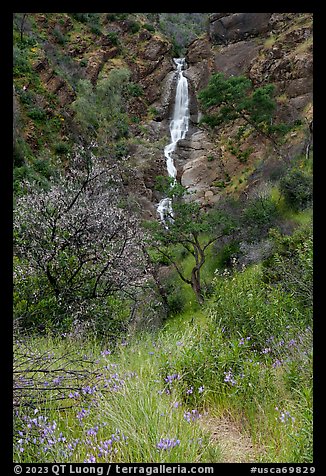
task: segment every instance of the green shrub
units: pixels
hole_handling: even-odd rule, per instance
[[[249,239],[254,240],[260,238],[266,234],[270,228],[274,225],[279,213],[277,206],[277,204],[273,201],[271,197],[267,196],[268,197],[258,197],[252,200],[250,204],[244,209],[243,214],[242,221],[248,235]]]
[[[18,93],[21,103],[27,106],[31,106],[31,105],[35,104],[36,99],[36,95],[34,91],[30,91],[29,89],[25,90],[21,89],[18,92]]]
[[[86,67],[88,64],[88,59],[84,58],[80,61],[79,65],[82,67]]]
[[[113,46],[118,46],[119,42],[119,38],[117,33],[115,32],[109,32],[107,35],[107,39],[110,41]]]
[[[106,17],[108,21],[115,21],[124,20],[128,17],[128,13],[108,13]]]
[[[33,157],[33,155],[30,147],[22,137],[17,137],[16,141],[14,142],[13,149],[13,159],[14,167],[20,167],[25,164],[27,159]]]
[[[275,230],[270,232],[274,245],[274,253],[267,259],[263,263],[263,277],[264,281],[272,285],[279,284],[288,292],[294,296],[305,306],[312,306],[313,298],[313,245],[312,226],[309,224],[297,230],[290,236],[284,236]]]
[[[236,256],[240,249],[238,241],[232,241],[232,242],[225,245],[221,249],[218,254],[218,261],[217,263],[218,267],[223,268],[229,267],[232,263],[232,259]]]
[[[217,181],[213,182],[213,185],[216,187],[220,188],[224,188],[226,187],[226,183],[222,180],[221,181]]]
[[[215,300],[211,308],[211,315],[220,326],[225,328],[228,335],[247,335],[256,341],[257,346],[263,347],[269,337],[282,334],[287,326],[298,326],[302,327],[310,324],[310,315],[298,306],[296,298],[284,291],[281,286],[269,287],[263,284],[263,274],[257,265],[244,271],[228,278],[217,278],[215,282]]]
[[[71,16],[78,21],[84,23],[92,22],[94,23],[98,23],[100,14],[98,13],[71,13]]]
[[[269,224],[276,212],[276,207],[273,201],[268,198],[260,198],[256,200],[250,206],[245,209],[244,216],[246,222],[250,225],[257,223],[261,225]]]
[[[71,151],[71,149],[70,145],[65,142],[61,142],[63,141],[56,143],[54,146],[54,150],[56,154],[61,155],[65,155]]]
[[[22,76],[32,71],[31,65],[29,61],[29,55],[28,50],[22,49],[14,45],[13,50],[13,74],[17,77]]]
[[[174,292],[168,294],[167,301],[168,307],[167,311],[169,316],[177,315],[178,314],[182,312],[186,304],[184,295],[180,292],[181,291],[177,289],[173,291]]]
[[[126,100],[125,93],[130,77],[130,72],[126,69],[114,69],[110,71],[109,76],[98,81],[95,89],[89,80],[80,80],[77,89],[77,98],[72,105],[73,108],[76,112],[76,118],[83,128],[85,134],[90,134],[90,131],[95,134],[105,131],[105,136],[115,140],[128,135],[128,118],[124,112]]]
[[[153,117],[156,117],[159,113],[158,109],[152,106],[151,105],[148,109],[148,114]]]
[[[102,33],[101,27],[97,24],[96,23],[92,23],[91,25],[90,23],[90,29],[92,33],[98,35],[99,37]]]
[[[53,30],[53,34],[56,39],[58,44],[63,45],[67,42],[67,38],[65,36],[61,31],[59,28],[55,27]]]
[[[296,211],[305,209],[312,203],[313,195],[313,180],[312,175],[297,169],[295,169],[290,171],[287,175],[280,180],[280,189],[286,201],[286,203]]]
[[[47,115],[45,111],[42,108],[35,106],[28,111],[27,115],[32,119],[36,121],[43,121],[46,119]]]
[[[37,173],[41,175],[47,179],[50,179],[53,174],[54,170],[54,168],[49,159],[50,158],[44,158],[40,157],[36,159],[35,158],[33,164],[33,168]]]
[[[151,24],[145,23],[143,26],[143,28],[149,31],[154,33],[155,31],[155,27]]]
[[[120,114],[115,124],[114,123],[115,129],[115,134],[114,139],[118,140],[122,138],[127,138],[129,133],[129,129],[128,120],[127,116],[123,114]]]
[[[140,30],[141,26],[138,22],[131,20],[129,23],[129,27],[128,29],[134,34],[138,32]]]
[[[144,92],[142,86],[139,84],[133,83],[129,83],[127,86],[127,90],[130,96],[134,97],[138,97],[143,96]]]
[[[119,159],[127,155],[129,150],[128,145],[124,142],[117,142],[114,148],[114,153],[115,157]]]

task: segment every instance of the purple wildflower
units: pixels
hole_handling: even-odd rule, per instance
[[[180,380],[181,378],[182,377],[178,374],[171,374],[173,375],[168,375],[164,380],[166,381],[164,382],[171,383],[175,380]]]
[[[90,414],[89,410],[82,409],[77,415],[77,419],[81,422],[83,419],[84,418]]]
[[[278,359],[276,359],[274,363],[272,365],[273,368],[276,368],[282,365],[282,362]]]
[[[180,440],[178,439],[173,438],[171,439],[165,438],[161,438],[159,442],[156,446],[159,450],[170,450],[176,446],[180,445]]]
[[[270,352],[271,350],[271,349],[269,346],[268,348],[264,348],[262,352],[260,353],[265,354],[266,354]]]
[[[93,428],[92,428],[87,431],[87,435],[92,436],[96,436],[98,431],[98,426],[97,426]]]
[[[279,412],[280,414],[278,418],[281,423],[288,424],[291,420],[292,422],[292,424],[295,420],[296,419],[292,416],[290,414],[288,411],[282,411],[277,407],[275,407],[275,410]]]
[[[58,438],[58,442],[65,442],[66,440],[65,436],[64,438],[62,433],[61,431]]]
[[[198,411],[197,409],[193,409],[193,410],[185,412],[184,415],[184,419],[188,422],[195,421],[198,419],[202,417],[202,416]]]
[[[110,355],[111,353],[111,351],[107,349],[107,350],[102,351],[101,354],[103,356]]]
[[[96,386],[90,387],[89,385],[87,386],[82,388],[83,395],[84,394],[91,394],[91,395],[95,393],[97,389],[97,387]]]
[[[74,392],[75,393],[71,392],[70,392],[68,396],[68,397],[72,399],[73,398],[79,398],[80,395],[78,391]]]
[[[224,372],[225,377],[224,380],[227,383],[229,383],[234,386],[235,384],[236,386],[236,382],[234,378],[233,379],[233,375],[231,370],[230,368],[228,372]]]
[[[199,387],[198,391],[199,393],[203,393],[204,391],[204,386],[200,386],[202,387]]]

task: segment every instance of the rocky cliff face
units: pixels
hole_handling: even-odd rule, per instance
[[[130,17],[112,19],[115,14],[100,14],[100,31],[78,21],[70,14],[37,14],[29,14],[26,30],[34,31],[38,42],[30,49],[31,73],[16,76],[15,110],[19,110],[21,134],[35,154],[43,147],[51,153],[51,136],[33,119],[24,115],[24,104],[20,103],[26,91],[34,95],[37,106],[44,112],[46,120],[56,120],[56,140],[66,140],[73,129],[73,112],[70,106],[76,97],[76,83],[79,78],[89,79],[94,85],[113,69],[127,67],[131,73],[131,80],[142,87],[143,94],[128,101],[128,114],[136,120],[130,124],[131,139],[126,163],[125,184],[138,200],[148,216],[156,216],[155,205],[160,198],[154,187],[156,175],[167,175],[163,150],[169,139],[169,119],[172,115],[175,90],[175,78],[171,43],[159,33],[147,30],[141,17],[137,17],[138,27]],[[245,74],[257,85],[272,83],[276,86],[277,117],[285,121],[301,120],[308,124],[312,118],[312,13],[215,13],[211,15],[207,34],[195,40],[189,45],[186,56],[188,67],[184,74],[189,79],[191,124],[187,138],[179,143],[176,156],[179,181],[193,192],[196,199],[208,205],[219,200],[222,190],[234,192],[235,181],[249,177],[260,162],[273,155],[270,145],[262,139],[248,139],[246,146],[254,146],[255,151],[244,165],[230,151],[226,143],[236,130],[229,126],[213,132],[198,124],[201,115],[196,98],[198,92],[206,86],[212,73],[221,72],[228,76]],[[284,141],[283,148],[288,154],[301,152],[306,132],[302,127]]]
[[[189,46],[186,57],[189,67],[186,74],[194,90],[194,96],[203,87],[207,85],[210,75],[217,72],[223,73],[228,77],[234,75],[247,75],[256,86],[270,83],[274,84],[276,91],[277,119],[288,122],[302,121],[303,127],[286,138],[282,147],[287,155],[300,153],[304,149],[308,125],[312,120],[312,80],[313,70],[312,47],[312,13],[217,13],[210,16],[208,33],[205,37],[194,40]],[[273,152],[264,140],[247,140],[247,147],[254,145],[258,153],[252,154],[245,166],[228,150],[227,140],[234,135],[234,130],[229,125],[211,133],[207,128],[201,128],[201,143],[205,144],[204,149],[197,149],[195,138],[180,146],[180,156],[187,156],[187,162],[179,173],[182,184],[192,188],[198,183],[197,196],[203,203],[207,202],[207,195],[212,203],[219,199],[219,184],[231,184],[230,190],[234,191],[233,178],[242,180],[244,175],[248,177],[260,161],[268,155],[272,158]]]

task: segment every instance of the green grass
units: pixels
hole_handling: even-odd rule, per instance
[[[197,416],[207,413],[209,417],[228,414],[250,434],[255,445],[266,448],[257,458],[265,462],[312,462],[311,437],[311,362],[310,333],[299,322],[291,324],[290,303],[280,295],[267,297],[261,290],[261,267],[255,266],[227,278],[215,278],[216,291],[207,309],[197,310],[189,309],[169,320],[163,328],[154,334],[146,333],[130,336],[127,342],[122,341],[110,354],[95,340],[73,340],[69,338],[29,338],[25,346],[16,348],[17,362],[22,370],[33,369],[33,372],[17,374],[27,379],[32,377],[35,387],[44,388],[44,380],[50,381],[51,391],[27,391],[15,419],[15,462],[82,462],[86,461],[111,462],[221,462],[221,451]],[[269,333],[274,329],[274,337],[269,343],[262,331],[267,315],[269,319]],[[40,416],[48,417],[46,425],[41,428],[23,418],[35,419]],[[40,443],[40,433],[51,426],[55,422],[57,427]],[[252,319],[250,340],[246,331],[246,312]],[[171,449],[159,449],[157,445],[165,440],[173,441]],[[79,396],[69,399],[71,385],[78,389]],[[59,391],[53,381],[61,374],[60,386],[67,389]],[[52,371],[44,375],[34,370],[45,368]],[[77,416],[84,408],[86,416],[79,421]],[[82,388],[95,389],[93,394],[83,393]],[[33,409],[23,406],[34,399]],[[282,324],[273,326],[273,320],[278,318]],[[194,421],[187,421],[187,413],[194,416]],[[106,455],[102,450],[111,439]],[[276,344],[284,339],[283,348]],[[278,358],[283,365],[274,365]],[[292,346],[291,341],[294,337],[297,344]],[[263,349],[268,346],[271,350],[265,353]],[[228,375],[237,383],[229,382]],[[33,428],[27,428],[28,421]],[[34,416],[34,408],[39,410]]]
[[[52,445],[47,444],[47,436],[44,443],[31,444],[37,428],[32,422],[32,429],[28,430],[23,419],[29,412],[22,406],[18,411],[20,416],[16,418],[16,425],[23,433],[23,438],[17,437],[15,461],[20,462],[52,462],[82,462],[94,456],[97,462],[199,462],[219,461],[219,449],[209,443],[209,439],[197,422],[189,422],[183,417],[188,406],[180,403],[179,407],[174,406],[177,400],[177,393],[165,394],[165,383],[160,371],[162,361],[169,358],[170,348],[177,346],[170,341],[167,348],[161,347],[162,342],[153,345],[153,336],[145,335],[127,346],[122,346],[111,355],[102,355],[98,344],[94,341],[74,342],[74,356],[75,361],[83,355],[94,362],[91,366],[92,373],[79,385],[84,387],[96,385],[98,389],[93,395],[84,395],[79,390],[80,396],[74,399],[68,397],[70,390],[65,390],[65,400],[55,400],[55,391],[48,393],[49,397],[41,406],[35,405],[40,411],[35,415],[30,411],[32,420],[41,416],[46,416],[49,422],[56,422],[56,429],[51,435]],[[52,360],[52,370],[59,366],[69,368],[67,352],[72,343],[68,340],[54,340],[50,338],[30,340],[28,346],[31,352],[43,355],[47,352],[53,353]],[[179,443],[170,449],[158,449],[157,445],[161,439],[174,439]],[[99,457],[99,447],[109,439],[114,440],[110,446],[112,451]],[[78,420],[77,415],[83,408],[88,412],[84,419]],[[87,431],[98,427],[96,434],[88,436]],[[42,400],[42,390],[34,398]],[[66,442],[60,442],[60,431]],[[69,444],[75,448],[71,451],[66,448]],[[25,378],[33,375],[24,373]],[[65,386],[65,378],[60,385]],[[25,451],[20,451],[21,446]],[[74,446],[78,438],[79,442]]]
[[[287,204],[278,187],[274,186],[271,191],[271,197],[273,201],[276,205],[281,217],[285,220],[292,221],[300,225],[304,225],[310,223],[313,215],[313,211],[311,207],[304,210],[297,211],[292,208]]]

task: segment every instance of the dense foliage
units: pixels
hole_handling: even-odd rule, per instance
[[[188,43],[206,31],[208,14],[184,13],[109,13],[14,14],[13,72],[14,76],[14,334],[14,457],[16,462],[192,462],[207,463],[224,461],[229,456],[216,436],[225,420],[250,437],[252,454],[240,455],[243,461],[312,463],[312,277],[313,271],[312,196],[312,134],[302,140],[302,153],[281,161],[279,136],[290,131],[294,124],[277,123],[277,104],[271,83],[256,87],[249,78],[213,74],[198,97],[204,115],[199,127],[208,123],[213,139],[224,154],[219,163],[226,171],[224,180],[219,171],[212,185],[217,201],[196,202],[181,185],[161,179],[161,185],[154,191],[157,155],[131,156],[130,151],[147,152],[159,126],[160,113],[146,97],[153,83],[139,80],[150,77],[155,61],[146,62],[146,41],[157,41],[161,31],[173,43],[168,55],[182,56]],[[172,202],[163,224],[155,217],[143,224],[142,206],[160,196],[160,192]],[[274,146],[259,158],[261,137],[270,140]],[[231,153],[242,174],[238,177],[225,162]],[[144,201],[133,199],[139,193],[138,180],[148,162],[150,166],[140,179]],[[214,154],[206,156],[210,171],[218,164]],[[127,48],[135,39],[139,37],[139,49]],[[297,120],[298,139],[306,133]],[[227,136],[214,136],[224,124]],[[160,154],[166,137],[160,137]],[[104,50],[113,56],[105,61]]]
[[[93,136],[102,141],[104,145],[109,145],[112,141],[116,141],[128,135],[128,119],[125,109],[125,100],[124,96],[127,92],[127,87],[131,73],[126,69],[118,69],[112,71],[108,77],[98,81],[95,89],[89,80],[80,80],[77,91],[77,99],[72,105],[76,113],[77,120],[82,126],[85,132],[93,132]]]
[[[113,338],[120,332],[124,325],[111,309],[113,301],[111,297],[120,297],[124,294],[132,298],[134,292],[144,283],[145,265],[141,248],[142,234],[135,216],[119,206],[119,179],[115,169],[101,163],[95,156],[84,151],[79,151],[69,169],[46,191],[34,189],[33,185],[28,186],[28,193],[18,199],[15,210],[14,247],[16,256],[15,265],[15,317],[23,328],[69,329],[72,323],[80,320],[100,323],[100,328]]]

